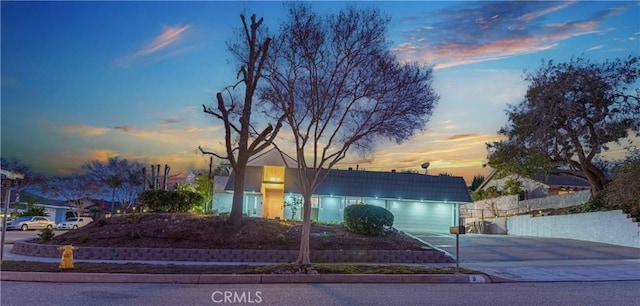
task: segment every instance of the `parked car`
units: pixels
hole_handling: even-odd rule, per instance
[[[57,229],[61,229],[59,230],[65,229],[67,230],[72,229],[76,229],[80,227],[84,226],[92,222],[94,220],[90,217],[73,217],[57,224]]]
[[[11,229],[27,231],[28,230],[43,229],[47,228],[51,229],[55,227],[56,223],[48,218],[43,216],[25,216],[21,217],[18,217],[10,223],[7,224],[7,230],[13,230]]]

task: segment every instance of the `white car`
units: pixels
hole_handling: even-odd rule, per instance
[[[73,218],[69,218],[65,221],[61,222],[57,225],[57,229],[63,230],[76,229],[80,227],[84,226],[92,222],[94,220],[90,217],[71,217]]]

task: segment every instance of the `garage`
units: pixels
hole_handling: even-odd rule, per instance
[[[393,213],[394,217],[394,227],[400,230],[413,233],[426,232],[448,233],[450,227],[455,225],[456,214],[456,209],[457,205],[449,203],[427,202],[393,201],[389,201],[387,209]]]

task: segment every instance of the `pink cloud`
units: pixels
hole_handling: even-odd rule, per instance
[[[128,67],[136,60],[147,57],[151,55],[156,54],[174,44],[181,38],[190,27],[188,24],[184,26],[165,27],[164,31],[151,42],[146,45],[141,49],[131,54],[125,56],[114,61],[119,67]],[[189,50],[191,48],[183,48],[184,50],[176,52],[171,52],[164,55],[160,55],[159,59],[164,59],[184,53],[185,50]]]

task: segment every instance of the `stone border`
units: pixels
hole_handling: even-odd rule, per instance
[[[1,281],[55,282],[60,283],[160,283],[183,284],[266,284],[289,283],[491,283],[495,281],[490,276],[479,274],[356,274],[133,274],[111,273],[37,272],[20,272],[4,271],[0,276]]]
[[[73,257],[77,260],[130,260],[153,261],[183,261],[206,262],[252,262],[289,263],[295,261],[298,255],[298,250],[255,250],[233,249],[187,249],[104,247],[86,247],[78,246]],[[310,252],[311,262],[326,263],[349,262],[384,263],[453,263],[453,260],[437,250],[406,251],[398,250],[324,250]],[[11,249],[11,253],[28,256],[54,258],[60,258],[60,253],[57,249],[58,245],[37,244],[24,241],[16,241]]]

